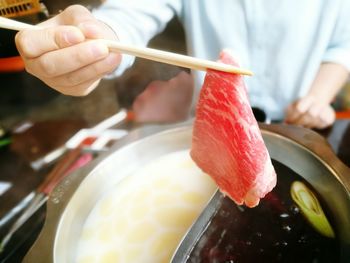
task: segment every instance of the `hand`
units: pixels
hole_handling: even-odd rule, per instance
[[[116,34],[105,24],[95,19],[87,9],[81,6],[75,5],[69,7],[56,16],[38,25],[43,28],[38,30],[26,30],[19,32],[16,36],[16,42],[17,48],[24,62],[27,71],[40,79],[51,87],[64,94],[76,96],[86,95],[94,89],[104,75],[110,73],[119,65],[121,58],[120,54],[110,53],[107,47],[103,44],[91,39],[103,38],[108,39],[117,39]]]
[[[182,121],[188,118],[193,94],[193,81],[191,75],[185,72],[181,72],[175,77],[167,81],[152,81],[140,95],[136,99],[133,104],[133,109],[136,121],[141,122],[171,122]]]
[[[315,97],[310,96],[306,96],[289,105],[286,110],[286,116],[285,120],[287,123],[299,125],[309,128],[314,128],[321,129],[326,128],[330,126],[334,123],[335,119],[335,112],[333,108],[328,104],[316,99]]]

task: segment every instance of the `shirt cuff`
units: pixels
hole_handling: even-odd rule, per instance
[[[93,12],[94,17],[108,26],[114,31],[118,38],[118,39],[124,43],[128,43],[130,41],[127,41],[128,37],[127,38],[127,33],[123,31],[121,26],[120,28],[117,23],[108,17],[102,12],[101,13],[97,10],[98,11]],[[132,66],[135,60],[135,57],[130,55],[122,54],[122,59],[120,64],[115,71],[106,76],[106,78],[110,79],[111,78],[118,77],[124,73],[126,69],[127,69]]]
[[[341,48],[331,48],[329,49],[328,49],[323,57],[322,62],[330,62],[342,65],[343,66],[350,72],[350,47],[349,49]]]

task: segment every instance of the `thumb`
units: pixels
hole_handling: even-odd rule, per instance
[[[35,30],[27,30],[21,31],[16,34],[15,40],[19,53],[26,58],[35,58],[40,56],[45,53],[73,45],[82,42],[85,38],[82,32],[78,28],[70,26],[60,26],[56,27],[52,27]]]

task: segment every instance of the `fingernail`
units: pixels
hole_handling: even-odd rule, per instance
[[[108,49],[105,45],[96,43],[92,45],[91,48],[92,53],[95,58],[100,58],[104,57],[108,54],[109,50]]]
[[[65,32],[63,37],[64,37],[65,42],[69,44],[75,44],[79,43],[84,40],[84,36],[76,30],[69,30]]]
[[[99,36],[100,28],[95,24],[91,22],[86,22],[78,25],[78,28],[80,28],[86,37],[91,38],[98,38]]]

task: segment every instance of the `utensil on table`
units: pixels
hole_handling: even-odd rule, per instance
[[[128,133],[124,130],[120,129],[114,129],[110,132],[109,128],[122,122],[128,119],[128,114],[126,110],[122,109],[119,112],[104,120],[92,128],[82,129],[75,134],[62,146],[50,152],[41,158],[35,161],[31,162],[31,167],[36,170],[40,169],[44,166],[51,163],[56,160],[63,155],[66,151],[70,149],[74,149],[81,144],[91,144],[91,142],[83,141],[89,138],[95,138],[97,141],[92,145],[94,145],[105,137],[107,132],[111,138],[118,139]],[[98,148],[96,150],[100,152],[101,148]]]
[[[100,39],[101,42],[108,46],[111,51],[117,51],[122,53],[131,55],[155,61],[174,65],[182,67],[205,71],[208,69],[212,69],[220,71],[251,76],[253,73],[249,70],[245,69],[222,63],[201,59],[188,56],[165,51],[149,48],[133,46],[129,44],[125,44],[120,42],[109,40]],[[14,30],[36,29],[40,29],[40,27],[20,22],[5,18],[0,18],[0,28],[4,28]]]
[[[62,146],[50,152],[44,156],[30,164],[34,170],[38,170],[47,165],[52,163],[58,159],[69,150],[72,150],[83,144],[82,151],[91,153],[103,151],[105,146],[110,140],[119,138],[127,134],[126,130],[118,129],[109,130],[107,129],[122,122],[127,119],[130,119],[129,114],[123,108],[119,112],[104,120],[92,128],[82,129],[73,136]],[[25,197],[0,219],[0,227],[4,226],[29,205],[35,201],[34,198],[37,191],[33,191]],[[94,141],[87,141],[86,138],[94,138]],[[88,146],[88,149],[84,148]]]
[[[2,240],[0,244],[0,253],[6,245],[10,240],[13,234],[39,209],[48,199],[48,195],[55,186],[62,178],[68,170],[81,154],[81,147],[79,147],[67,153],[57,164],[53,169],[46,177],[45,179],[36,190],[28,195],[26,199],[30,197],[31,199],[28,203],[28,205],[24,212],[20,216],[11,227],[7,234]]]
[[[0,228],[5,225],[10,221],[19,213],[29,205],[29,204],[33,199],[35,195],[35,193],[36,192],[32,191],[17,204],[8,212],[0,219]]]
[[[37,189],[29,194],[10,211],[5,217],[0,220],[0,226],[5,224],[18,214],[21,210],[25,209],[24,211],[11,227],[7,234],[0,242],[0,254],[14,233],[46,202],[50,193],[60,180],[68,174],[90,162],[93,158],[92,153],[84,153],[84,146],[89,145],[90,147],[90,151],[97,152],[103,150],[110,140],[118,139],[127,134],[127,131],[118,129],[114,130],[109,130],[107,129],[121,122],[127,118],[127,112],[123,109],[116,114],[104,120],[92,128],[86,129],[82,129],[75,134],[66,144],[48,155],[51,156],[55,156],[56,159],[65,154],[58,162]],[[44,156],[44,161],[47,160]],[[37,163],[43,163],[42,161]]]

